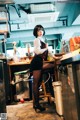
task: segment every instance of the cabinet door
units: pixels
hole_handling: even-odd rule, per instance
[[[71,108],[69,98],[68,86],[67,79],[67,75],[63,73],[61,76],[62,86],[62,91],[63,105],[63,113],[65,120],[72,120],[71,112]]]
[[[5,92],[5,88],[4,79],[4,75],[3,70],[4,72],[3,67],[3,61],[0,60],[0,113],[6,113],[6,103]]]
[[[70,65],[67,65],[67,71],[66,72],[62,74],[62,78],[61,79],[62,83],[63,95],[62,93],[63,97],[63,102],[64,116],[65,120],[79,120],[79,116],[80,116],[79,114],[80,110],[79,99],[78,92],[79,94],[78,90],[78,86],[77,79],[78,81],[76,74],[77,68],[76,70],[76,65],[73,65],[73,67],[70,63]]]

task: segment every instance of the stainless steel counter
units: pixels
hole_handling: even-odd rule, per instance
[[[61,60],[61,64],[63,67],[62,73],[61,71],[60,73],[60,79],[62,82],[62,90],[63,100],[64,116],[65,120],[80,120],[80,54],[74,54],[74,56],[67,57],[66,59]]]

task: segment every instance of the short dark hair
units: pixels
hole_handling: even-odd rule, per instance
[[[43,26],[41,25],[37,25],[34,27],[33,34],[36,38],[38,35],[37,36],[37,31],[42,30],[43,31],[43,35],[45,35],[45,31]]]

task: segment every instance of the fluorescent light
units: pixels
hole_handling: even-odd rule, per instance
[[[40,23],[43,22],[41,23],[50,22],[55,22],[57,20],[59,13],[60,12],[50,12],[46,13],[42,13],[32,14],[28,14],[28,19],[29,23]]]

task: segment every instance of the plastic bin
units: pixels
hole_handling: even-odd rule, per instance
[[[56,106],[56,110],[58,114],[58,115],[63,116],[63,107],[62,94],[62,85],[61,81],[57,81],[52,83],[54,91],[55,101]]]
[[[15,77],[15,83],[16,95],[17,99],[22,99],[20,98],[32,100],[32,88],[33,78],[28,78],[30,77],[30,73],[28,72],[27,71],[27,70],[23,71],[17,72],[14,73]]]

